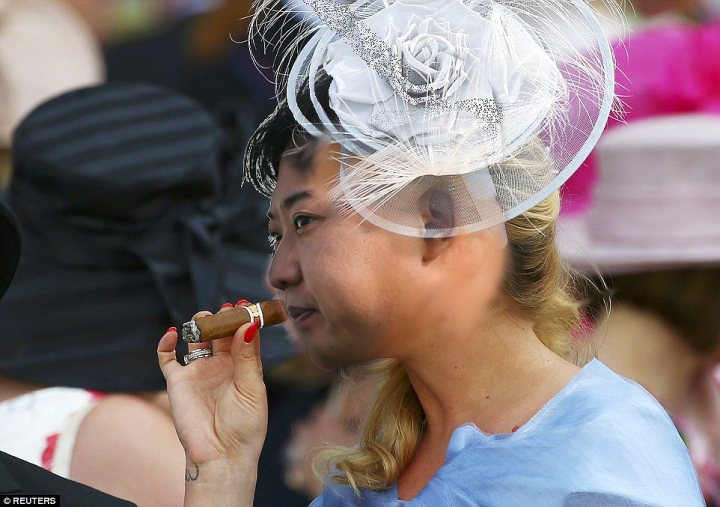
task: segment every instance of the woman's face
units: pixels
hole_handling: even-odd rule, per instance
[[[283,156],[280,163],[278,181],[271,201],[269,231],[275,246],[275,254],[269,272],[270,283],[286,301],[293,331],[300,344],[318,365],[330,368],[357,363],[380,357],[399,357],[418,333],[422,333],[423,319],[417,314],[419,309],[427,306],[430,295],[421,280],[423,272],[423,240],[393,234],[362,220],[355,214],[340,213],[330,201],[328,191],[337,178],[339,166],[333,155],[337,150],[337,146],[321,144],[304,164],[299,156]]]

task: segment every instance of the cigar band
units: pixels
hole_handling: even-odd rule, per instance
[[[192,321],[186,322],[182,325],[182,334],[183,340],[187,343],[201,343],[201,332],[198,327],[194,319]]]
[[[264,317],[260,303],[256,303],[255,305],[258,316],[260,321],[260,325],[259,327],[261,330],[264,326]]]
[[[264,327],[264,319],[262,311],[260,307],[259,303],[258,303],[242,307],[248,312],[250,319],[250,324],[254,323],[257,318],[260,322],[260,328]]]

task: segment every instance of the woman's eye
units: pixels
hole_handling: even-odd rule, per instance
[[[293,225],[295,230],[298,231],[302,229],[311,223],[314,219],[314,217],[306,215],[298,215],[293,218]]]

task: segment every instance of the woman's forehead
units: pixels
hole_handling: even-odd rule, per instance
[[[336,181],[340,170],[340,149],[339,145],[318,141],[301,146],[290,148],[283,153],[278,169],[278,181],[273,196],[299,190],[300,185],[312,187],[322,187],[325,192],[329,191],[330,184]]]
[[[317,138],[307,135],[301,135],[297,134],[292,136],[290,140],[281,155],[281,161],[291,164],[296,168],[300,170],[309,169],[313,163],[315,155],[322,145],[322,141]]]

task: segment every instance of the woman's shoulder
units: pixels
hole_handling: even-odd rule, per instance
[[[571,419],[585,424],[620,417],[625,421],[624,427],[631,423],[643,425],[647,424],[664,428],[672,428],[673,424],[666,412],[653,396],[639,384],[617,374],[596,358],[584,366],[578,374],[548,405],[539,415],[544,420],[539,422],[563,427],[564,413],[571,412],[576,415]]]
[[[469,498],[483,498],[490,504],[526,501],[533,503],[533,497],[547,499],[549,504],[575,505],[574,500],[593,498],[603,500],[620,498],[642,505],[702,505],[697,479],[686,448],[668,415],[656,400],[640,386],[616,374],[597,360],[589,364],[529,422],[514,433],[503,435],[487,435],[470,424],[457,429],[450,443],[447,462],[430,485],[440,492],[463,492]]]
[[[673,449],[686,456],[685,447],[670,417],[657,400],[639,384],[619,375],[598,360],[593,360],[584,367],[575,379],[536,416],[537,421],[531,421],[530,431],[538,431],[541,435],[554,434],[580,442],[591,447],[602,447],[611,443],[617,445],[628,444],[637,451],[657,449]]]
[[[663,408],[642,386],[617,374],[596,359],[589,363],[529,421],[511,434],[487,435],[470,424],[459,427],[452,437],[448,451],[448,459],[465,450],[468,458],[486,448],[501,449],[521,449],[526,446],[544,445],[548,442],[563,442],[563,446],[555,446],[557,450],[579,445],[589,448],[604,447],[613,442],[619,444],[628,443],[635,449],[653,444],[665,449],[670,446],[684,451],[685,447],[669,416]]]
[[[643,475],[644,471],[651,471],[657,478],[660,466],[678,472],[687,472],[688,479],[694,480],[694,473],[687,449],[667,412],[651,394],[638,384],[617,374],[598,360],[594,360],[584,368],[577,384],[558,405],[555,413],[550,415],[539,436],[566,441],[568,449],[595,453],[599,457],[618,466],[627,465],[628,473]],[[653,464],[649,468],[635,467],[639,463]]]
[[[547,449],[542,453],[549,459],[562,457],[568,463],[577,462],[578,467],[589,454],[594,458],[585,462],[597,464],[601,461],[627,462],[632,460],[651,461],[665,464],[675,469],[692,469],[687,449],[672,421],[661,405],[642,386],[617,374],[598,360],[592,360],[552,399],[531,420],[512,435],[498,436],[490,447],[503,446],[510,450],[531,451],[541,447]]]

